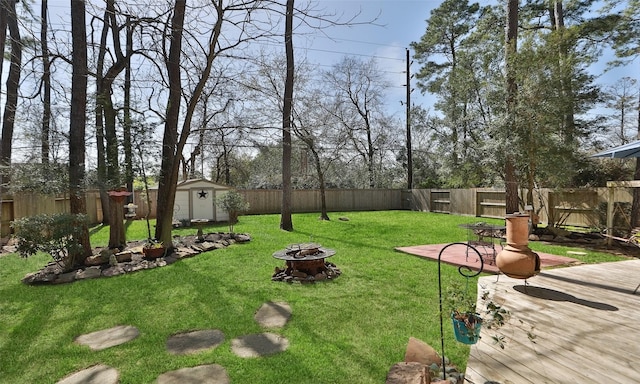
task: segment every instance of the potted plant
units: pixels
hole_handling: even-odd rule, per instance
[[[454,333],[456,340],[465,344],[476,344],[480,337],[480,333],[483,321],[482,317],[476,312],[476,299],[466,294],[466,290],[458,283],[454,283],[447,288],[446,295],[447,306],[450,310]]]
[[[146,258],[154,259],[161,257],[165,255],[166,249],[163,243],[150,238],[149,238],[143,246],[143,253]]]
[[[483,315],[479,314],[476,309],[476,302],[474,297],[466,295],[467,289],[462,287],[461,283],[455,283],[448,287],[445,293],[448,307],[451,312],[451,317],[456,340],[465,344],[476,344],[480,338],[480,333],[483,326],[487,329],[492,331],[491,339],[503,350],[506,342],[505,338],[498,330],[503,326],[510,316],[510,312],[504,308],[499,304],[492,300],[489,291],[483,291],[480,297],[480,306],[484,308]],[[527,332],[530,340],[535,343],[536,336],[533,333],[533,327],[531,327],[531,331]]]

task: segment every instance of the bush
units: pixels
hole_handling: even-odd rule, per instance
[[[235,190],[231,190],[223,195],[216,199],[216,203],[229,214],[229,222],[230,232],[233,232],[233,225],[237,223],[239,215],[243,212],[246,212],[249,208],[249,203],[245,201],[243,196]]]
[[[56,214],[44,214],[21,218],[13,221],[12,226],[16,233],[17,241],[17,250],[20,255],[24,257],[30,256],[40,251],[50,254],[56,263],[60,264],[66,267],[70,267],[69,260],[70,255],[81,253],[83,249],[80,241],[83,227],[86,223],[87,219],[85,215],[78,215],[66,213],[60,213]]]

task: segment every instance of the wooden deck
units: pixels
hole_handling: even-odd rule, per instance
[[[581,383],[640,383],[640,290],[634,294],[640,280],[640,259],[620,262],[585,265],[547,270],[528,280],[526,287],[523,280],[512,279],[503,275],[482,277],[478,280],[478,292],[487,290],[494,294],[494,301],[512,312],[510,320],[500,331],[507,341],[504,350],[493,342],[491,331],[483,328],[481,340],[471,348],[466,373],[467,382],[476,384]],[[532,328],[536,343],[531,342],[527,334]]]

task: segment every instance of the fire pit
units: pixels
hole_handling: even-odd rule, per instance
[[[335,250],[324,248],[319,244],[315,243],[302,243],[298,244],[290,244],[286,249],[275,252],[272,257],[285,261],[286,265],[284,269],[276,267],[271,280],[278,281],[293,282],[297,281],[307,283],[322,280],[330,280],[340,275],[341,271],[332,263],[326,261],[325,259],[336,254]]]

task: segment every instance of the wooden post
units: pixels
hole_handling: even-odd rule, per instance
[[[122,250],[126,245],[126,241],[124,223],[124,199],[132,193],[121,189],[122,190],[109,191],[108,193],[110,200],[110,213],[110,229],[109,248],[113,249],[117,248]]]

